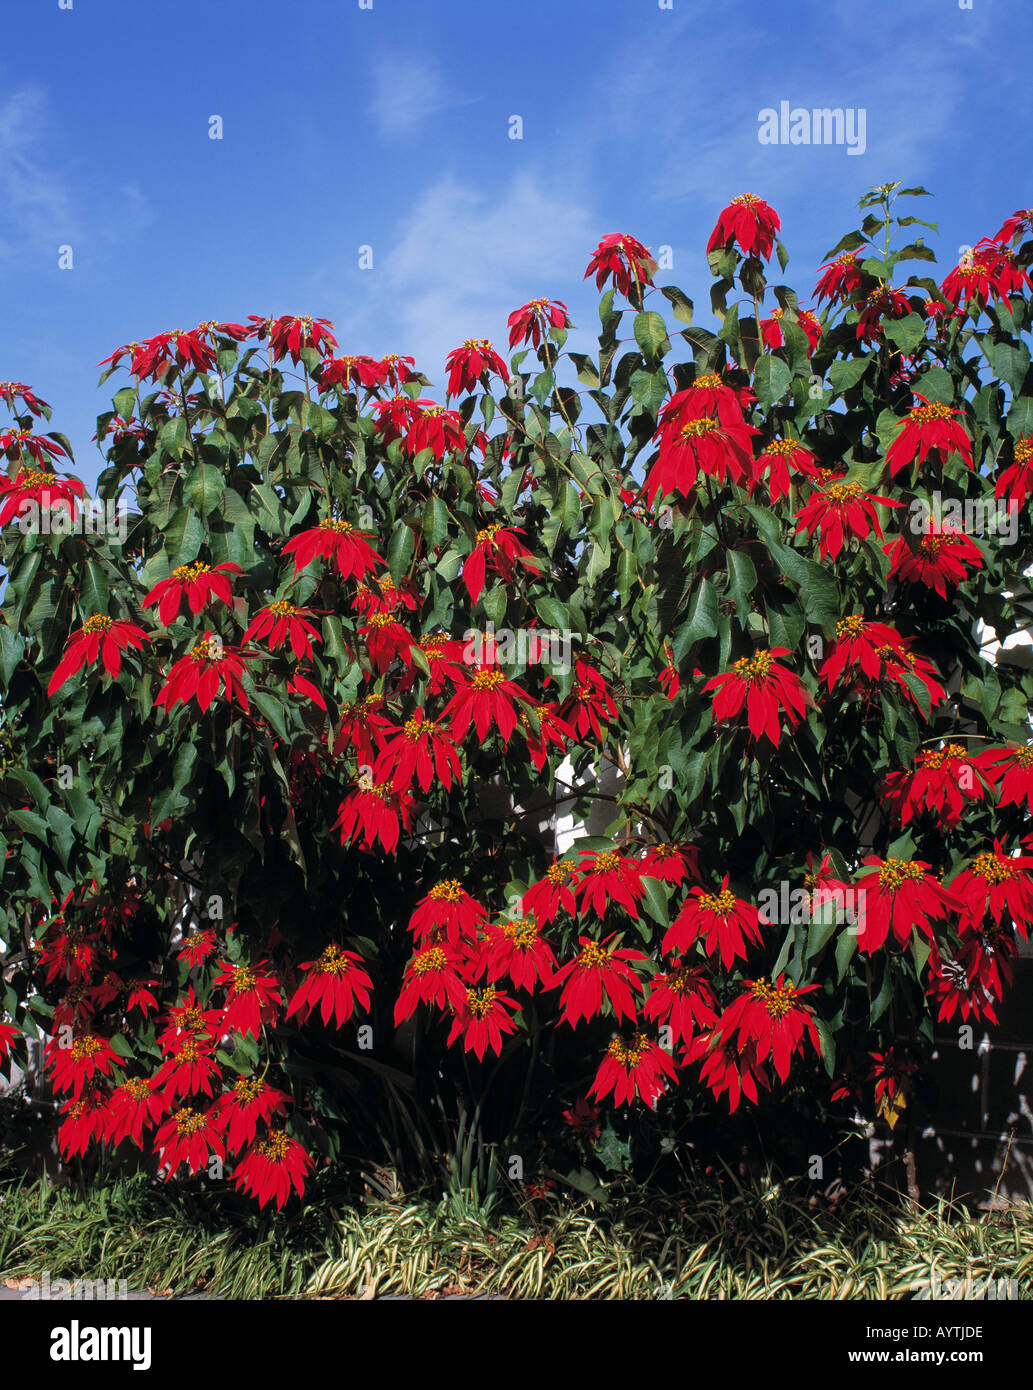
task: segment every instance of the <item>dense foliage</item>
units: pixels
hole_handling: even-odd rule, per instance
[[[1033,913],[1033,858],[1022,852],[1033,795],[1027,712],[1033,676],[1006,646],[986,661],[987,627],[1002,644],[1029,620],[1022,574],[1033,561],[1033,384],[1029,348],[1033,210],[1014,214],[939,283],[922,272],[934,256],[892,184],[862,198],[863,223],[831,249],[808,310],[789,286],[769,284],[771,257],[787,265],[774,209],[746,193],[722,211],[708,248],[717,334],[693,325],[693,306],[633,236],[605,236],[587,269],[601,291],[598,352],[572,352],[567,306],[536,298],[509,316],[510,363],[478,338],[450,353],[444,407],[410,358],[342,356],[327,320],[285,315],[166,333],[116,350],[103,375],[130,374],[97,424],[106,459],[91,509],[46,404],[21,382],[0,383],[12,420],[1,432],[0,558],[8,573],[0,620],[0,848],[4,849],[0,1054],[22,1059],[25,1034],[44,1033],[65,1154],[141,1149],[170,1176],[206,1172],[280,1206],[320,1162],[405,1183],[442,1177],[482,1191],[502,1173],[537,1184],[561,1174],[589,1189],[605,1169],[648,1166],[692,1134],[719,1134],[729,1109],[897,1118],[910,1100],[934,1023],[992,1022]],[[602,804],[606,830],[556,857],[547,826],[554,807],[583,821]]]

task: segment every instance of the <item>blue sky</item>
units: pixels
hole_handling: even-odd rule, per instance
[[[26,381],[55,406],[53,427],[69,434],[82,478],[96,478],[95,418],[127,376],[98,391],[96,363],[122,343],[210,318],[244,320],[248,314],[308,313],[333,320],[342,352],[409,352],[443,395],[445,353],[469,336],[488,336],[505,352],[505,315],[536,294],[566,300],[580,331],[568,345],[592,351],[598,297],[581,275],[600,236],[616,230],[673,250],[674,268],[659,276],[696,300],[698,322],[709,323],[705,240],[730,196],[751,189],[779,209],[790,260],[784,277],[808,304],[820,256],[856,221],[855,202],[871,185],[897,179],[932,190],[914,213],[941,224],[934,245],[943,277],[961,246],[996,230],[1007,213],[1033,203],[1027,55],[1033,35],[1032,0],[811,0],[771,1],[626,0],[376,0],[364,11],[357,0],[180,0],[169,6],[122,0],[4,0],[4,41],[0,57],[0,377]],[[842,146],[760,145],[757,114],[786,100],[798,107],[865,108],[868,147],[855,157]],[[74,269],[58,269],[59,246],[73,247]],[[222,116],[223,139],[209,139],[210,116]],[[523,140],[509,139],[511,116],[523,118]],[[362,245],[372,247],[373,269],[358,268]]]

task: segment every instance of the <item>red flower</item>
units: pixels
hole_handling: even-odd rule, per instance
[[[861,269],[858,251],[844,253],[819,268],[823,272],[815,288],[814,295],[819,302],[826,298],[833,301],[844,302],[852,298],[864,285],[869,279]]]
[[[374,613],[358,628],[358,635],[365,640],[372,666],[380,673],[386,673],[397,659],[407,667],[411,665],[410,649],[414,645],[412,635],[388,613]]]
[[[888,774],[882,787],[882,798],[904,825],[925,811],[933,811],[942,829],[949,830],[959,823],[967,800],[973,802],[983,799],[985,789],[977,774],[978,761],[960,744],[950,744],[943,749],[926,751],[920,754],[912,771],[896,770]]]
[[[736,389],[715,372],[698,375],[689,386],[673,395],[662,408],[657,418],[658,428],[657,437],[663,432],[669,431],[677,437],[683,426],[690,421],[715,417],[722,426],[736,428],[745,425],[743,410],[754,398],[751,391]]]
[[[308,529],[291,539],[283,548],[283,555],[294,554],[295,576],[317,557],[332,559],[343,579],[355,578],[362,580],[368,572],[385,563],[381,556],[368,544],[369,534],[359,530],[346,521],[326,517],[317,527]]]
[[[699,851],[692,845],[662,842],[646,847],[641,866],[642,877],[650,877],[676,885],[681,884],[688,874],[699,879]]]
[[[612,275],[614,288],[626,298],[631,297],[634,284],[634,298],[640,298],[642,287],[650,284],[658,266],[646,247],[629,235],[609,234],[602,238],[591,258],[583,278],[595,274],[597,290],[601,290],[607,276]]]
[[[560,1001],[561,1018],[573,1027],[581,1018],[590,1019],[602,1013],[604,991],[617,1018],[634,1018],[635,1008],[634,993],[642,994],[645,989],[629,962],[647,960],[643,952],[627,949],[608,949],[608,943],[617,937],[613,934],[600,943],[589,937],[579,936],[581,950],[576,958],[562,967],[555,976],[555,985],[563,985]]]
[[[834,482],[815,494],[805,506],[795,513],[798,522],[796,530],[812,535],[816,528],[820,533],[819,555],[836,559],[848,539],[863,540],[873,530],[880,540],[883,536],[876,509],[877,505],[899,507],[903,504],[888,498],[865,493],[857,483]]]
[[[568,1126],[587,1144],[593,1144],[598,1140],[601,1130],[600,1118],[601,1112],[599,1108],[591,1105],[586,1099],[580,1096],[571,1109],[563,1112],[563,1117]]]
[[[780,220],[776,211],[754,194],[748,192],[732,198],[730,204],[722,210],[707,245],[708,254],[719,249],[728,249],[736,242],[744,253],[766,260],[772,253],[775,237],[780,228]]]
[[[485,571],[488,566],[507,583],[515,582],[518,562],[534,577],[540,576],[541,568],[528,549],[518,538],[525,534],[521,528],[509,528],[498,525],[492,525],[477,532],[474,547],[463,566],[463,580],[472,599],[476,604],[484,587]]]
[[[288,1099],[287,1095],[267,1084],[261,1076],[240,1076],[235,1082],[231,1091],[220,1096],[211,1110],[219,1118],[229,1152],[236,1153],[255,1139],[259,1123],[268,1125],[274,1114],[284,1114]]]
[[[423,791],[427,791],[435,777],[447,789],[451,788],[453,779],[461,779],[461,765],[455,745],[450,736],[433,721],[425,718],[421,706],[402,728],[390,730],[385,734],[381,752],[374,767],[373,777],[376,782],[389,781],[396,790],[409,792],[414,776]]]
[[[804,448],[797,439],[774,440],[766,446],[754,463],[754,472],[748,488],[751,493],[767,473],[770,499],[772,505],[789,493],[793,473],[798,472],[812,479],[818,479],[818,461],[812,452]]]
[[[575,682],[567,699],[561,707],[561,716],[568,721],[579,739],[584,740],[590,732],[598,741],[603,739],[601,720],[612,721],[617,720],[617,711],[610,688],[601,673],[579,656],[575,662]]]
[[[783,1082],[787,1079],[793,1055],[808,1036],[816,1051],[820,1052],[820,1041],[812,1010],[798,1002],[803,995],[818,988],[816,984],[797,989],[781,975],[775,983],[762,979],[747,982],[747,989],[722,1014],[719,1027],[724,1034],[737,1033],[740,1043],[753,1044],[755,1061],[762,1064],[770,1054],[777,1074]]]
[[[491,985],[481,988],[468,988],[461,1008],[457,1010],[447,1041],[450,1046],[461,1036],[465,1051],[472,1051],[480,1061],[489,1047],[496,1055],[501,1053],[503,1034],[511,1034],[517,1030],[511,1012],[519,1008],[518,1002],[510,996],[497,992]]]
[[[271,650],[276,650],[288,641],[292,652],[299,661],[313,658],[312,641],[322,641],[319,631],[305,619],[312,615],[312,609],[297,607],[283,599],[261,609],[252,620],[242,637],[242,642],[265,637]]]
[[[416,805],[413,798],[404,792],[395,790],[389,781],[374,783],[360,783],[342,802],[333,828],[340,828],[342,845],[360,836],[366,849],[372,849],[378,839],[387,853],[393,854],[398,846],[401,828],[411,831]]]
[[[201,613],[206,606],[217,599],[228,606],[232,606],[232,590],[229,576],[242,573],[241,567],[230,561],[213,567],[201,562],[175,568],[171,576],[155,585],[144,600],[142,606],[146,608],[157,605],[161,622],[167,626],[180,615],[183,597],[187,599],[189,610],[194,615]]]
[[[728,1032],[714,1030],[713,1032],[694,1036],[686,1049],[685,1062],[701,1062],[700,1080],[718,1098],[727,1094],[730,1114],[736,1110],[744,1094],[752,1103],[757,1103],[760,1087],[769,1088],[768,1074],[756,1058],[756,1044],[751,1040],[739,1046]]]
[[[139,1148],[143,1148],[144,1131],[157,1125],[167,1110],[169,1102],[166,1097],[157,1091],[152,1084],[142,1078],[131,1078],[113,1092],[108,1102],[104,1117],[104,1139],[115,1147],[128,1138]]]
[[[914,392],[923,404],[912,407],[896,438],[887,451],[887,458],[892,476],[916,462],[921,465],[931,453],[938,453],[941,466],[952,452],[960,453],[968,468],[973,468],[972,445],[964,426],[958,422],[959,411],[939,402],[929,402],[920,393]]]
[[[168,1018],[162,1031],[158,1036],[158,1041],[163,1053],[173,1052],[189,1037],[195,1037],[214,1042],[224,1030],[223,1025],[224,1009],[202,1010],[191,985],[181,1000],[169,1010]]]
[[[948,1022],[960,1011],[962,1022],[972,1018],[979,1022],[988,1021],[996,1025],[995,997],[979,979],[971,977],[963,961],[951,959],[943,960],[934,947],[929,960],[931,976],[926,993],[932,1003],[938,1005],[938,1022]]]
[[[532,914],[540,925],[544,926],[554,920],[560,910],[573,915],[577,910],[574,896],[568,884],[574,868],[570,862],[555,860],[547,871],[545,877],[529,887],[523,896],[521,905],[524,912]]]
[[[480,928],[486,924],[488,915],[483,906],[464,890],[457,879],[437,882],[417,905],[410,919],[409,928],[420,945],[439,944],[443,938],[451,948],[458,948],[463,941],[474,942]]]
[[[213,1082],[220,1077],[220,1068],[210,1043],[196,1037],[187,1037],[177,1045],[172,1056],[163,1063],[154,1079],[155,1087],[164,1091],[170,1100],[195,1095],[201,1091],[210,1098],[213,1094]]]
[[[11,1054],[14,1046],[23,1036],[20,1030],[14,1026],[0,1021],[0,1062]]]
[[[967,307],[973,299],[976,305],[976,316],[984,309],[989,298],[1004,299],[1009,294],[1032,288],[1026,272],[1017,266],[1013,255],[995,241],[984,238],[973,248],[965,252],[959,264],[947,275],[940,288],[944,297],[956,307]]]
[[[390,720],[378,712],[385,705],[384,696],[374,694],[364,697],[361,701],[345,705],[333,748],[334,757],[338,756],[349,747],[353,747],[359,762],[371,768],[376,755],[383,743],[384,734],[395,727]]]
[[[289,353],[294,364],[298,365],[301,351],[312,348],[326,357],[331,349],[339,345],[330,331],[333,327],[329,320],[322,318],[314,319],[309,316],[293,316],[285,315],[275,319],[249,315],[249,319],[253,326],[248,334],[259,340],[269,337],[272,360],[279,361]]]
[[[57,1132],[57,1142],[62,1155],[66,1160],[74,1156],[84,1156],[90,1143],[94,1141],[101,1142],[105,1137],[105,1128],[107,1120],[107,1105],[104,1096],[96,1091],[88,1091],[80,1099],[67,1101],[61,1108],[62,1121]]]
[[[246,713],[249,709],[248,699],[241,682],[245,669],[245,661],[254,659],[254,655],[234,647],[224,646],[216,633],[210,632],[186,655],[173,664],[162,688],[155,699],[155,706],[170,712],[175,705],[195,697],[202,713],[206,711],[220,691],[231,704],[236,701]]]
[[[915,927],[930,940],[935,939],[931,924],[933,920],[947,920],[959,910],[960,904],[954,895],[946,891],[928,871],[929,865],[921,861],[907,861],[893,857],[884,861],[873,855],[862,861],[872,869],[856,880],[858,950],[871,954],[882,947],[891,932],[900,948],[906,946]]]
[[[1027,809],[1033,814],[1033,747],[1026,745],[1016,745],[1007,747],[987,749],[973,758],[980,771],[994,788],[1000,783],[999,805],[1020,804],[1025,801]]]
[[[70,516],[74,515],[76,500],[82,501],[85,486],[76,479],[59,479],[55,473],[44,468],[40,470],[20,471],[14,481],[5,476],[0,477],[0,528],[19,515],[28,515],[30,509],[24,504],[33,503],[41,515],[45,509],[49,512],[63,505]]]
[[[234,1183],[239,1189],[255,1197],[262,1207],[273,1199],[279,1211],[290,1196],[292,1188],[299,1196],[303,1194],[306,1176],[312,1171],[312,1161],[300,1144],[281,1131],[274,1131],[265,1139],[255,1144],[247,1153],[235,1170]]]
[[[38,417],[50,411],[50,407],[48,403],[38,398],[30,388],[22,382],[10,381],[0,381],[0,400],[15,414],[19,414],[15,403],[16,399],[20,399],[24,408]]]
[[[903,292],[884,285],[879,285],[868,293],[857,324],[856,335],[858,340],[869,344],[873,343],[882,336],[882,319],[889,318],[895,320],[908,315],[912,312],[911,303]]]
[[[1033,230],[1033,208],[1017,211],[1007,218],[992,240],[1003,244],[1011,244],[1020,234]]]
[[[818,344],[822,335],[822,329],[813,312],[806,310],[798,310],[796,319],[784,319],[784,311],[780,308],[774,308],[770,318],[761,321],[762,343],[770,350],[779,350],[785,345],[784,322],[794,322],[805,333],[808,343],[808,356],[812,355]]]
[[[456,692],[443,710],[441,720],[451,719],[451,734],[454,741],[460,744],[473,721],[479,741],[484,742],[493,723],[504,743],[507,744],[518,723],[516,702],[529,703],[529,697],[514,683],[508,680],[498,668],[479,664],[470,682]]]
[[[531,706],[528,711],[520,715],[520,722],[524,732],[528,751],[534,765],[539,772],[543,769],[549,757],[550,743],[561,753],[565,752],[567,743],[573,741],[576,736],[573,728],[559,716],[558,708],[555,704]],[[531,722],[532,715],[538,722],[538,733],[534,734]]]
[[[418,644],[430,668],[428,695],[436,695],[442,693],[446,686],[446,681],[454,685],[466,684],[468,673],[463,660],[464,643],[439,632],[421,637]]]
[[[1023,436],[1014,442],[1013,461],[995,482],[995,498],[1005,497],[1019,506],[1023,506],[1033,487],[1033,437]]]
[[[826,683],[830,691],[847,668],[856,666],[869,681],[879,680],[884,672],[884,656],[891,653],[898,658],[905,651],[908,644],[898,631],[887,624],[866,621],[860,613],[840,620],[836,623],[836,640],[818,672],[819,680]]]
[[[486,384],[490,374],[498,375],[505,383],[509,380],[508,368],[487,339],[466,339],[460,348],[454,350],[447,356],[446,369],[450,372],[446,397],[454,397],[473,392],[479,383]]]
[[[533,917],[523,917],[498,925],[488,927],[488,940],[482,959],[480,973],[486,972],[488,980],[493,983],[506,975],[516,988],[533,991],[539,983],[546,989],[552,988],[557,964],[551,946],[541,937],[538,926]]]
[[[127,648],[141,649],[147,638],[144,630],[132,623],[115,620],[102,614],[92,614],[81,627],[69,637],[62,657],[48,685],[48,694],[53,696],[64,683],[88,664],[92,664],[100,654],[103,667],[112,678],[117,678],[121,669],[121,652]]]
[[[184,938],[181,948],[177,953],[177,959],[186,961],[191,969],[203,964],[216,951],[216,938],[214,929],[206,928],[194,932],[188,938]]]
[[[942,529],[934,526],[922,538],[916,550],[912,550],[903,536],[885,544],[882,550],[891,557],[890,575],[897,577],[903,582],[917,582],[934,589],[942,598],[946,598],[946,587],[966,583],[970,568],[981,569],[985,563],[981,551],[964,532],[949,526]]]
[[[994,925],[1001,926],[1007,912],[1013,924],[1025,940],[1033,918],[1033,881],[1028,870],[1033,866],[1033,857],[1005,854],[999,841],[995,841],[993,851],[980,852],[950,883],[951,892],[961,901],[968,923],[976,930],[988,916]]]
[[[418,408],[412,416],[402,445],[412,459],[425,449],[429,449],[436,461],[440,461],[446,452],[457,451],[466,454],[467,447],[464,423],[459,413],[425,401],[412,403]],[[480,445],[483,440],[482,432],[478,431],[473,443]]]
[[[241,964],[236,965],[224,960],[221,964],[221,972],[213,979],[213,987],[224,985],[229,989],[223,1022],[226,1031],[236,1031],[245,1036],[258,1036],[264,1025],[274,1023],[283,1004],[280,988],[274,976],[262,972],[268,962],[264,960],[253,966]]]
[[[810,696],[797,676],[774,658],[790,654],[787,648],[776,647],[736,661],[732,670],[718,675],[705,683],[704,692],[715,690],[713,709],[715,722],[720,723],[737,717],[745,704],[749,731],[754,739],[764,736],[777,748],[781,735],[780,712],[784,713],[791,730],[805,717]]]
[[[677,1069],[670,1055],[641,1032],[636,1032],[629,1041],[616,1036],[610,1043],[589,1093],[598,1100],[612,1092],[615,1106],[629,1105],[637,1096],[652,1108],[665,1090],[665,1078],[674,1082],[677,1078]]]
[[[658,430],[659,446],[657,458],[645,480],[643,491],[651,503],[659,496],[677,494],[688,497],[701,472],[723,483],[729,479],[735,483],[742,483],[753,469],[752,437],[760,432],[747,424],[726,425],[710,417],[689,419],[677,424],[678,417],[673,417],[672,422]]]
[[[541,298],[536,298],[510,314],[507,321],[509,332],[509,345],[511,349],[530,340],[534,348],[538,348],[543,338],[547,336],[549,329],[564,330],[571,326],[565,303]]]
[[[166,1182],[170,1179],[182,1164],[186,1164],[192,1174],[207,1164],[210,1154],[214,1153],[221,1158],[226,1157],[219,1131],[218,1118],[213,1108],[203,1112],[187,1107],[182,1107],[174,1112],[156,1133],[154,1143],[164,1166],[167,1165]]]
[[[643,1012],[643,1017],[659,1025],[669,1025],[673,1042],[689,1043],[697,1026],[709,1030],[717,1021],[717,1002],[704,968],[687,965],[683,962],[671,965],[667,971],[654,977]]]
[[[661,947],[664,955],[676,950],[686,957],[698,940],[702,942],[705,953],[712,956],[719,951],[723,966],[727,970],[737,958],[746,959],[746,940],[755,945],[762,944],[759,916],[754,906],[736,897],[728,888],[729,876],[725,874],[719,893],[713,894],[698,886],[691,890],[678,915],[665,934]]]
[[[42,467],[50,467],[52,458],[67,457],[66,451],[54,441],[45,436],[37,436],[26,430],[15,430],[0,431],[0,452],[13,461],[19,460],[26,453]],[[81,484],[78,495],[82,495]]]
[[[58,1093],[71,1092],[74,1099],[79,1100],[87,1086],[101,1076],[110,1077],[119,1060],[107,1039],[91,1033],[85,1033],[73,1038],[70,1046],[63,1046],[59,1038],[52,1039],[44,1048],[45,1064],[53,1086]]]
[[[617,851],[596,852],[582,850],[572,872],[571,879],[579,913],[591,907],[601,918],[605,916],[611,904],[615,903],[623,907],[632,917],[639,918],[638,905],[644,893],[641,864]]]
[[[440,945],[432,945],[416,952],[407,965],[401,992],[395,1006],[394,1019],[396,1027],[410,1017],[420,1003],[432,1003],[442,1008],[462,1009],[466,1002],[466,987],[457,972],[458,958],[455,953]]]

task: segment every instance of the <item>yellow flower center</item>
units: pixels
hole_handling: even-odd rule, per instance
[[[858,637],[863,633],[866,621],[862,615],[852,615],[838,621],[836,625],[836,638],[841,639],[845,637]]]
[[[711,911],[722,916],[728,916],[734,909],[736,901],[735,896],[728,888],[722,890],[717,894],[703,893],[699,900],[701,909]]]
[[[180,566],[172,570],[172,577],[181,581],[191,581],[206,573],[210,573],[210,568],[206,563],[198,562],[192,564]]]
[[[73,1061],[79,1061],[92,1057],[101,1050],[101,1041],[93,1035],[87,1035],[74,1041],[71,1051]]]
[[[608,1054],[614,1058],[629,1071],[634,1070],[638,1065],[642,1056],[648,1047],[648,1040],[643,1034],[638,1033],[627,1043],[619,1037],[612,1039],[608,1046]]]
[[[325,948],[315,965],[315,970],[319,973],[339,978],[348,972],[353,966],[351,960],[341,952],[337,946],[331,944]]]
[[[753,658],[742,657],[734,663],[733,668],[740,678],[750,683],[766,679],[769,674],[774,658],[770,652],[765,651],[757,653]]]
[[[472,682],[472,687],[476,690],[493,690],[503,683],[505,678],[503,673],[498,671],[482,671],[475,676]]]
[[[83,625],[83,633],[89,633],[103,631],[107,631],[111,628],[113,621],[110,617],[99,614],[92,614]]]
[[[700,438],[718,429],[719,425],[717,420],[708,417],[691,420],[682,425],[681,436],[687,439]]]
[[[896,858],[889,858],[879,870],[879,888],[896,892],[906,881],[917,882],[923,878],[924,870],[920,865]]]
[[[467,990],[467,1001],[469,1011],[478,1019],[482,1018],[491,1010],[496,998],[496,991],[490,987],[480,989],[471,988]]]
[[[441,948],[434,947],[421,953],[414,958],[411,968],[412,974],[419,977],[427,973],[444,969],[447,963],[445,952]]]
[[[845,502],[856,500],[862,493],[861,487],[855,483],[844,484],[839,482],[829,486],[825,494],[828,500],[837,505],[841,505]]]
[[[1000,859],[993,853],[985,852],[976,856],[972,866],[972,873],[992,885],[1013,881],[1019,876],[1016,867],[1005,860]]]
[[[934,402],[930,404],[914,407],[910,410],[909,417],[911,422],[918,425],[925,425],[934,421],[951,417],[954,413],[952,408],[940,402]]]
[[[454,903],[461,901],[464,892],[459,881],[454,879],[440,882],[432,887],[428,895],[432,901],[445,901]]]

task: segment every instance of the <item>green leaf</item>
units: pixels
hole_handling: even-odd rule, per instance
[[[923,319],[916,313],[911,313],[898,320],[886,321],[883,326],[885,336],[902,351],[909,353],[925,338],[925,325]]]
[[[654,311],[642,311],[637,314],[634,320],[633,328],[635,339],[646,358],[661,356],[670,349],[670,344],[665,323],[662,316]]]
[[[188,475],[184,484],[184,499],[188,505],[193,506],[202,517],[207,516],[217,508],[223,497],[225,490],[225,480],[221,472],[210,464],[200,463]]]
[[[694,592],[688,606],[685,619],[674,638],[672,649],[676,667],[681,664],[692,645],[697,641],[717,635],[719,612],[717,594],[712,583],[708,578],[704,578]]]
[[[688,325],[692,325],[694,308],[693,303],[681,290],[674,286],[663,286],[660,290],[672,305],[672,311],[675,318]]]
[[[791,380],[791,374],[788,366],[782,359],[766,353],[758,360],[755,371],[753,386],[759,407],[767,408],[782,399],[789,387]]]

